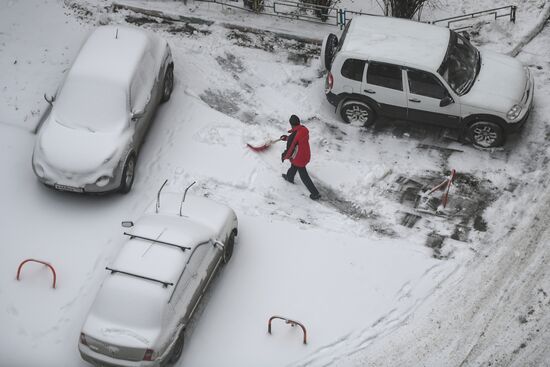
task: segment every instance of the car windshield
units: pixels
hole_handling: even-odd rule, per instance
[[[444,78],[452,89],[459,95],[463,95],[467,93],[474,83],[480,67],[480,53],[468,40],[451,30],[451,35],[449,49],[445,58],[438,71],[440,75]]]
[[[95,132],[106,132],[119,129],[125,123],[127,116],[127,109],[126,92],[122,87],[112,82],[95,78],[82,77],[78,76],[69,76],[58,97],[55,106],[55,114],[59,123],[70,128],[85,129]]]

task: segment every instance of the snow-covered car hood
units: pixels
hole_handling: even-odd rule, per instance
[[[126,144],[123,132],[119,131],[107,132],[94,132],[84,129],[70,128],[58,123],[52,114],[47,122],[37,140],[35,151],[45,163],[53,169],[56,169],[66,173],[77,174],[85,174],[94,172],[111,162],[118,163],[122,149]]]
[[[507,113],[513,105],[520,103],[528,81],[526,72],[521,62],[511,57],[493,52],[487,51],[482,51],[481,57],[482,62],[480,71],[474,84],[469,92],[460,98],[463,105],[464,104],[489,110]]]

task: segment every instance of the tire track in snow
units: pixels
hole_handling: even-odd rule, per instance
[[[399,329],[402,325],[406,324],[411,316],[419,306],[423,304],[432,294],[437,287],[444,283],[455,274],[459,267],[457,264],[453,269],[442,268],[442,262],[429,268],[417,279],[413,282],[409,281],[405,282],[395,296],[397,306],[381,316],[367,327],[349,334],[346,337],[339,339],[335,342],[319,348],[303,360],[291,365],[293,367],[326,367],[331,366],[369,347],[372,342]],[[411,304],[407,304],[402,301],[409,299],[416,292],[422,293]],[[424,291],[426,284],[433,284],[435,282],[436,286],[430,289],[428,292]]]

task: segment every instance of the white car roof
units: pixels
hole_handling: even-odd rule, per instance
[[[235,217],[234,210],[223,204],[207,198],[188,194],[185,201],[181,207],[183,216],[192,219],[193,221],[211,229],[216,235],[223,228],[228,218]],[[180,204],[184,195],[180,193],[166,192],[168,193],[162,193],[160,203],[159,213],[171,215],[179,216]],[[156,199],[149,207],[148,212],[154,213],[155,209]]]
[[[441,64],[446,53],[450,36],[449,29],[405,19],[379,16],[361,16],[353,18],[342,46],[341,51],[370,59],[401,65],[414,66],[432,70],[437,70]]]
[[[176,284],[190,254],[191,250],[183,250],[177,247],[135,237],[131,238],[123,246],[112,267],[117,270],[123,271],[166,282]],[[187,218],[160,214],[146,214],[137,221],[132,229],[128,232],[133,235],[165,242],[180,246],[192,248],[201,243],[209,240],[213,235],[212,230]]]
[[[109,25],[96,28],[91,34],[80,51],[69,73],[68,77],[76,77],[81,76],[89,78],[96,78],[105,79],[119,83],[124,86],[129,86],[132,78],[136,71],[138,66],[152,39],[151,35],[139,29],[121,26],[113,26]]]

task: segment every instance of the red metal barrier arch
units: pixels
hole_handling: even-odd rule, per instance
[[[297,321],[288,319],[284,317],[278,316],[273,316],[269,319],[268,326],[268,333],[271,334],[271,324],[274,319],[279,319],[284,320],[286,324],[291,324],[289,325],[293,327],[297,325],[300,326],[303,332],[303,344],[307,344],[307,332],[305,326],[301,323]]]
[[[56,286],[56,273],[54,267],[50,264],[44,261],[33,259],[26,259],[20,263],[19,267],[18,267],[16,279],[19,281],[20,280],[20,276],[23,265],[24,265],[29,262],[36,262],[42,264],[46,266],[52,271],[53,277],[53,284],[52,286],[55,290]]]

